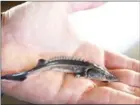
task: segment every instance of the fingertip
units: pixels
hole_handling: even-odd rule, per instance
[[[140,81],[139,83],[140,79],[140,73],[138,73],[132,70],[126,69],[117,69],[113,70],[109,70],[113,75],[117,76],[120,80],[120,82],[122,82],[128,85],[130,85],[136,87],[140,87]]]
[[[104,56],[105,57],[104,60],[105,66],[109,69],[130,69],[134,71],[140,72],[140,61],[136,60],[132,58],[129,58],[128,56],[118,53],[109,51],[105,51]]]

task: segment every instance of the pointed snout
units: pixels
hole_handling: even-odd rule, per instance
[[[115,76],[111,74],[107,75],[106,74],[106,79],[111,82],[119,82],[120,80]]]

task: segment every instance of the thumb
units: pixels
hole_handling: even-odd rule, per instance
[[[71,10],[71,12],[75,12],[85,10],[96,8],[104,4],[106,2],[71,2],[70,4]]]

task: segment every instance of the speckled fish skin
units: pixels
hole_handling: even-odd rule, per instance
[[[55,57],[50,59],[43,62],[43,58],[42,60],[39,60],[43,63],[38,63],[38,65],[34,68],[31,70],[31,72],[36,70],[37,68],[39,71],[39,68],[43,68],[41,67],[45,66],[46,70],[54,70],[54,68],[56,72],[57,71],[71,73],[80,73],[84,71],[87,67],[93,65],[93,64],[84,60],[76,58],[77,57],[71,57],[61,56],[59,57]]]

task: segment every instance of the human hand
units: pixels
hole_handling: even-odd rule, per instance
[[[25,81],[21,82],[2,80],[2,90],[7,94],[22,100],[33,103],[71,103],[122,103],[120,104],[127,103],[132,104],[136,103],[140,103],[140,85],[139,81],[140,77],[140,71],[139,67],[140,65],[139,61],[128,58],[121,55],[106,51],[98,47],[87,42],[83,42],[78,39],[69,23],[67,19],[69,10],[71,10],[69,4],[65,3],[57,3],[53,2],[41,3],[30,3],[25,4],[20,7],[16,7],[15,10],[11,10],[5,14],[3,18],[4,18],[2,30],[3,39],[2,40],[2,75],[7,74],[14,73],[27,70],[35,66],[39,58],[47,58],[53,56],[65,55],[78,56],[85,59],[107,67],[113,74],[118,76],[121,82],[118,82],[105,84],[96,81],[83,78],[75,78],[73,75],[50,71],[35,73],[29,76]]]

